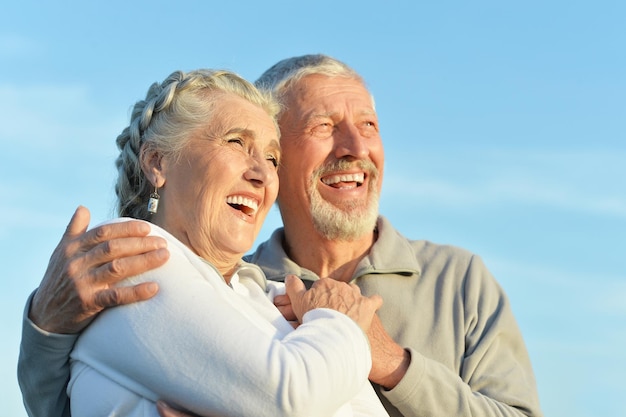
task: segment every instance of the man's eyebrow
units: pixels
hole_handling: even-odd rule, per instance
[[[321,119],[333,119],[334,116],[338,114],[338,112],[328,112],[324,113],[314,113],[307,116],[304,120],[306,124],[308,124],[317,121]]]
[[[306,118],[310,120],[314,119],[323,118],[327,118],[331,117],[336,114],[338,113],[336,112],[326,112],[324,113],[314,113],[308,116],[310,117]]]
[[[328,111],[330,112],[318,113],[313,113],[308,116],[306,120],[313,120],[321,118],[332,118],[340,113],[337,111]],[[372,108],[363,108],[354,114],[361,115],[365,115],[376,116],[377,112]]]
[[[358,112],[358,114],[363,115],[373,116],[377,116],[377,115],[376,111],[372,108],[365,108]]]

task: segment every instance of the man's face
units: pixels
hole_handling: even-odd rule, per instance
[[[318,232],[328,239],[353,240],[373,231],[378,213],[378,197],[381,189],[384,159],[384,153],[376,114],[371,96],[362,83],[355,79],[317,75],[309,75],[290,86],[284,98],[285,111],[280,119],[282,158],[279,173],[280,180],[279,201],[281,212],[286,224],[292,219],[313,221]]]

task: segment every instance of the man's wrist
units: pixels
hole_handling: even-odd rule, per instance
[[[411,355],[409,351],[403,348],[402,355],[398,357],[398,365],[394,367],[391,373],[390,373],[379,381],[374,381],[387,390],[390,390],[396,387],[397,385],[403,378],[407,372],[411,362]]]

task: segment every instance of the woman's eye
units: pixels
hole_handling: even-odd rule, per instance
[[[228,143],[232,143],[237,144],[243,146],[244,144],[244,143],[243,139],[236,137],[238,138],[232,138],[228,140]]]
[[[278,158],[272,155],[268,155],[267,158],[268,162],[269,160],[275,168],[278,167]]]

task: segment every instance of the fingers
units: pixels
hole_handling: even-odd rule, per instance
[[[370,304],[372,308],[377,311],[383,304],[383,300],[381,296],[377,294],[375,294],[371,296],[363,296],[364,297],[368,299]],[[357,294],[362,296],[361,292],[360,286],[359,288],[355,283],[351,283],[350,285]]]
[[[274,303],[277,308],[285,319],[289,321],[294,321],[298,320],[298,319],[295,313],[292,305],[289,299],[286,295],[279,296],[287,301],[281,300],[277,301],[278,296],[275,298]]]
[[[293,299],[301,298],[306,291],[306,287],[301,279],[294,275],[287,275],[285,278],[285,285],[286,293],[290,300],[295,300]]]
[[[327,278],[316,281],[309,292],[318,292],[317,296],[308,298],[319,307],[324,307],[334,309],[343,313],[352,318],[366,333],[371,325],[372,319],[376,312],[382,305],[382,298],[377,295],[368,297],[362,295],[359,287],[354,284],[348,284]]]
[[[383,304],[383,300],[381,296],[377,294],[367,297],[369,299],[370,299],[376,311],[380,309],[381,308]]]
[[[69,276],[76,276],[85,271],[103,266],[96,274],[102,282],[114,283],[122,277],[126,277],[137,274],[161,265],[168,259],[169,255],[163,251],[159,251],[167,246],[166,241],[158,236],[147,236],[150,230],[150,226],[144,222],[134,221],[115,223],[100,226],[88,231],[84,232],[88,224],[89,216],[88,209],[79,206],[68,226],[61,242],[55,250],[52,261],[66,269]],[[139,256],[144,254],[148,256]]]
[[[273,303],[281,313],[284,318],[288,321],[297,321],[297,317],[295,313],[290,299],[287,294],[279,294],[274,297]]]
[[[295,313],[292,306],[290,305],[286,305],[288,306],[277,306],[277,308],[285,319],[290,322],[294,321],[298,321],[298,318]]]
[[[282,306],[289,305],[292,303],[291,302],[288,295],[286,294],[280,294],[275,296],[273,301],[274,303],[277,307]]]
[[[123,279],[140,274],[164,264],[169,257],[166,241],[160,237],[148,236],[151,227],[146,222],[135,221],[107,224],[85,232],[88,226],[90,217],[88,209],[84,207],[78,207],[72,217],[60,242],[53,252],[41,283],[31,304],[29,316],[36,325],[45,330],[56,333],[79,333],[101,311],[106,308],[149,299],[157,293],[158,285],[149,283],[125,287],[114,287]]]
[[[84,251],[88,250],[101,243],[117,239],[133,237],[143,237],[148,235],[150,231],[149,225],[141,221],[133,221],[113,223],[97,227],[87,232],[90,219],[90,211],[85,207],[79,206],[75,211],[69,223],[63,236],[63,240],[68,240],[80,238],[80,243]]]
[[[64,237],[73,238],[84,233],[86,231],[90,221],[90,214],[89,210],[85,207],[79,206],[75,211],[68,225],[64,234]]]
[[[112,223],[96,227],[83,234],[80,238],[80,246],[83,251],[87,251],[99,245],[104,244],[103,252],[114,251],[116,247],[108,248],[109,245],[118,240],[144,238],[150,233],[150,227],[147,223],[140,221],[128,221],[126,222]]]
[[[300,279],[294,275],[287,275],[285,278],[285,286],[286,294],[291,301],[292,305],[291,307],[292,313],[298,321],[302,322],[303,315],[311,308],[307,308],[304,304],[304,299],[307,291],[305,286],[301,279]]]
[[[151,231],[149,225],[144,222],[132,221],[109,224],[97,227],[85,233],[80,232],[85,224],[83,217],[86,212],[88,219],[88,209],[79,207],[68,227],[64,239],[73,238],[72,241],[59,245],[63,252],[60,256],[67,275],[74,277],[89,271],[94,281],[103,284],[113,284],[124,278],[141,273],[159,266],[165,263],[170,256],[166,249],[167,242],[160,237],[146,235]]]
[[[152,282],[148,282],[129,287],[118,287],[100,291],[96,293],[94,300],[95,307],[100,310],[106,308],[129,304],[150,299],[157,293],[159,288],[157,283]]]
[[[129,238],[106,242],[94,248],[85,254],[85,258],[82,263],[81,268],[89,267],[93,268],[93,281],[102,284],[115,284],[121,280],[161,266],[169,259],[169,252],[166,248],[166,241],[159,237],[148,236],[143,238]]]

